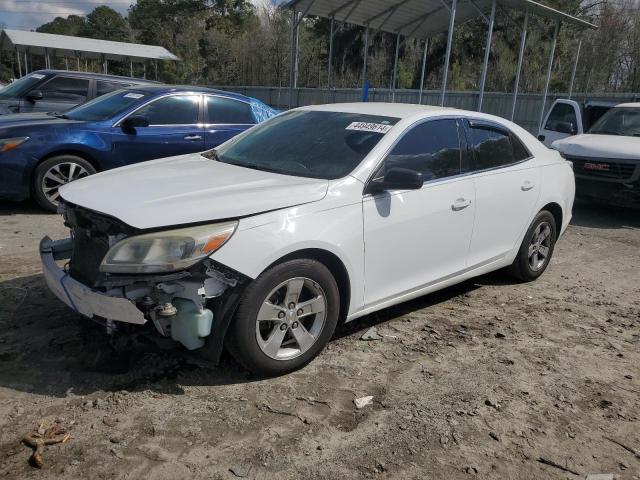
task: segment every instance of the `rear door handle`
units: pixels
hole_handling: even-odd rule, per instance
[[[197,140],[201,140],[202,138],[202,136],[200,135],[187,135],[183,137],[185,138],[183,139],[188,140],[193,140],[193,141]]]
[[[471,200],[468,200],[463,198],[459,198],[455,200],[455,201],[451,206],[452,210],[455,211],[459,211],[464,209],[471,205]]]
[[[528,191],[534,188],[535,186],[534,184],[527,180],[522,184],[521,189],[523,191]]]

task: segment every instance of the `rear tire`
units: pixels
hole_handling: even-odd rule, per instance
[[[520,280],[526,282],[535,280],[545,271],[553,254],[557,237],[557,228],[555,219],[549,211],[543,210],[537,214],[525,235],[517,255],[513,263],[508,270],[511,275]]]
[[[62,186],[77,179],[96,173],[95,168],[86,160],[80,157],[72,155],[60,155],[48,159],[43,162],[36,168],[33,182],[33,197],[40,206],[46,210],[53,212],[57,210],[59,194],[58,189]]]
[[[265,271],[247,287],[230,327],[226,346],[236,360],[251,372],[259,376],[277,376],[296,370],[306,365],[320,353],[332,336],[339,318],[340,298],[337,283],[328,269],[320,262],[310,259],[294,259],[277,265]]]

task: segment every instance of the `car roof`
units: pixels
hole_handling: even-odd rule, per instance
[[[87,72],[62,70],[48,69],[44,69],[31,72],[29,73],[35,73],[44,75],[57,74],[61,74],[80,77],[109,80],[128,81],[144,84],[162,84],[159,82],[133,77]]]
[[[433,114],[440,113],[451,113],[457,110],[452,108],[436,106],[398,103],[370,102],[361,102],[357,103],[342,103],[319,105],[301,107],[297,110],[327,111],[332,112],[353,113],[393,117],[404,119],[419,114],[429,113]]]
[[[618,104],[613,108],[621,107],[640,108],[640,103],[636,102],[630,102],[628,103],[624,103]]]
[[[182,92],[205,93],[214,94],[245,101],[256,101],[252,98],[244,95],[229,91],[220,90],[207,87],[187,85],[181,85],[146,84],[142,85],[136,85],[128,87],[130,89],[147,92],[154,94],[170,93],[175,92]]]

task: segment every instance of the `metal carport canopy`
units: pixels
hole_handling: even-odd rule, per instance
[[[451,1],[431,0],[290,0],[285,7],[310,15],[328,18],[333,18],[337,21],[358,25],[390,33],[398,33],[405,36],[424,39],[433,34],[442,32],[449,27]],[[497,3],[503,6],[525,11],[584,28],[598,28],[586,21],[531,0],[497,0]],[[456,8],[456,21],[460,22],[491,12],[492,0],[458,0]]]
[[[562,22],[578,28],[597,28],[594,24],[531,0],[290,0],[282,6],[292,11],[292,24],[289,103],[291,107],[293,90],[297,82],[297,29],[304,15],[312,15],[331,19],[327,87],[331,89],[331,61],[335,31],[334,26],[335,22],[355,24],[366,28],[363,55],[363,83],[366,84],[369,31],[381,31],[396,34],[396,42],[392,81],[392,99],[395,100],[396,74],[401,36],[423,39],[425,43],[420,84],[420,98],[421,103],[429,37],[447,30],[448,34],[443,73],[440,104],[444,105],[455,22],[463,22],[474,17],[482,17],[488,25],[484,57],[480,81],[480,91],[477,110],[481,112],[484,94],[487,71],[497,5],[524,11],[524,16],[513,97],[511,120],[514,118],[529,17],[532,13],[553,20],[555,24],[546,76],[540,120],[540,125],[543,120],[559,27]],[[569,92],[573,87],[581,43],[581,39],[578,44]]]
[[[55,52],[55,56],[68,56],[73,57],[81,53],[83,58],[105,58],[109,60],[120,60],[130,58],[178,61],[178,57],[163,47],[159,46],[110,41],[97,39],[35,32],[18,30],[4,29],[0,35],[0,48],[7,50],[27,51],[34,54],[44,55]]]

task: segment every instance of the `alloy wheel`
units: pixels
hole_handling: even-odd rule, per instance
[[[58,205],[59,191],[60,187],[72,181],[88,176],[89,172],[82,166],[74,162],[62,162],[54,165],[46,171],[42,178],[41,186],[42,192],[48,201],[55,205]]]
[[[538,271],[544,267],[549,258],[549,254],[551,249],[551,225],[547,222],[541,222],[536,228],[532,237],[531,243],[528,250],[528,259],[530,268],[534,271]]]
[[[326,296],[319,284],[309,278],[297,277],[285,281],[274,288],[263,302],[258,312],[256,322],[256,336],[259,347],[265,355],[276,360],[290,360],[303,354],[314,345],[321,333],[326,320],[327,310],[327,303]]]

